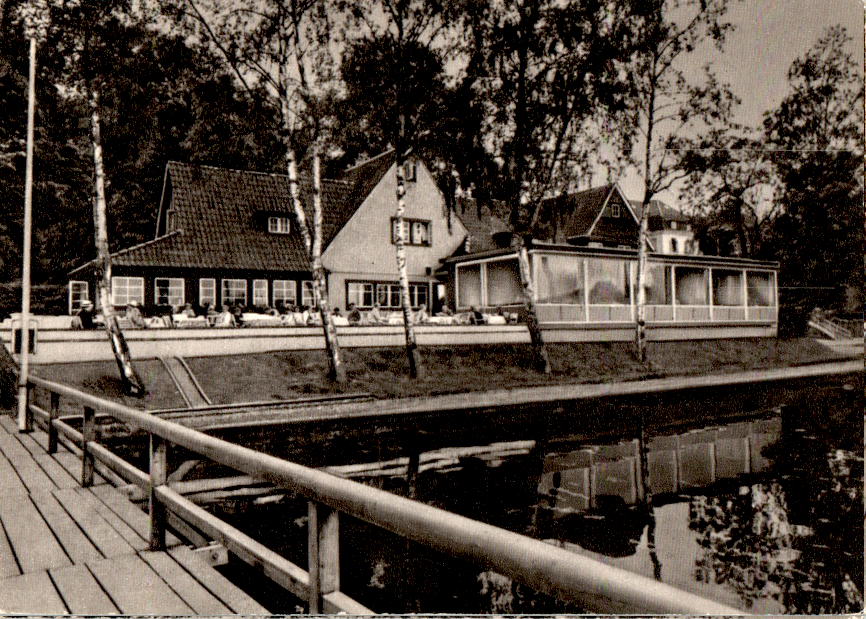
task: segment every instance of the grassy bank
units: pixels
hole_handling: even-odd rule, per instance
[[[789,366],[839,359],[838,355],[811,339],[723,340],[651,343],[648,364],[637,363],[629,343],[552,344],[548,346],[553,372],[550,376],[539,375],[530,368],[526,345],[423,347],[422,352],[426,373],[423,379],[412,381],[406,375],[405,352],[400,348],[344,349],[343,354],[350,382],[337,387],[324,379],[327,363],[323,351],[300,351],[192,358],[186,359],[205,390],[215,403],[225,403],[302,397],[313,394],[368,392],[383,398],[413,396],[554,384],[607,382],[666,376],[716,373]],[[162,408],[183,406],[183,402],[157,360],[146,360],[136,363],[150,391],[145,400],[125,399],[120,392],[116,368],[112,362],[99,362],[45,366],[38,369],[40,376],[80,386],[129,403],[135,407]]]

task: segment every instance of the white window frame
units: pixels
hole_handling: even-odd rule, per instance
[[[185,302],[185,280],[182,278],[156,277],[158,278],[154,278],[154,304],[158,305],[184,306]],[[168,296],[167,303],[163,304],[159,303],[159,281],[168,281]],[[177,303],[172,302],[172,289],[176,289],[179,281],[180,295]]]
[[[111,279],[111,297],[112,305],[117,306],[121,306],[126,305],[132,301],[136,301],[143,304],[144,302],[144,277],[113,276]],[[124,294],[122,295],[117,294],[122,287]],[[138,290],[133,290],[134,286]]]
[[[610,213],[611,217],[616,218],[621,217],[621,207],[619,202],[612,201],[610,205]]]
[[[248,298],[247,279],[225,278],[221,280],[221,286],[220,288],[222,304],[227,304],[226,298],[229,296],[234,299],[234,295],[227,295],[227,284],[242,282],[243,286],[243,306],[247,306]]]
[[[70,280],[68,284],[68,310],[70,315],[79,309],[80,309],[82,302],[89,299],[89,282],[81,280]],[[81,288],[83,285],[83,292]]]
[[[271,288],[272,302],[275,308],[280,300],[284,306],[292,305],[296,305],[297,301],[297,288],[295,280],[273,280]],[[278,296],[278,288],[280,291],[280,296]]]
[[[252,296],[252,307],[267,306],[269,297],[268,290],[268,279],[253,279]]]
[[[310,308],[314,308],[313,282],[310,280],[303,280],[300,282],[301,286],[301,305],[306,306]]]
[[[291,234],[291,221],[289,217],[285,216],[268,216],[268,232],[275,234]]]
[[[199,278],[199,305],[202,307],[206,307],[208,303],[212,303],[215,309],[217,304],[217,295],[216,278]],[[210,288],[210,292],[205,292],[208,287]]]
[[[359,309],[368,309],[372,307],[372,304],[366,304],[363,302],[365,294],[369,293],[373,304],[377,301],[376,290],[376,283],[367,281],[355,281],[353,282],[347,282],[347,307],[354,302]]]

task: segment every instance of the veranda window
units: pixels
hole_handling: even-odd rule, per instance
[[[282,305],[285,307],[296,304],[296,291],[295,282],[291,280],[274,280],[272,285],[273,303],[275,307]]]
[[[222,279],[222,303],[232,306],[237,305],[245,306],[247,303],[247,283],[245,279]]]
[[[678,305],[693,305],[702,306],[709,305],[708,290],[708,270],[704,268],[682,267],[676,266],[676,297]]]
[[[154,283],[154,304],[159,305],[182,306],[184,303],[184,279],[180,278],[155,278]]]
[[[539,260],[539,265],[536,285],[539,303],[562,304],[572,304],[579,305],[584,303],[584,282],[582,260],[579,256],[563,255],[540,255]],[[517,285],[520,286],[519,275],[517,273]],[[523,298],[519,290],[517,300]]]
[[[774,305],[774,296],[773,278],[771,273],[764,272],[747,271],[747,285],[748,305],[752,307],[769,307]]]
[[[629,273],[628,262],[624,260],[588,258],[586,262],[589,296],[589,303],[603,305],[626,305],[630,304],[629,293]]]
[[[480,265],[470,265],[466,266],[461,266],[457,268],[458,289],[457,294],[459,307],[477,306],[481,305],[481,276]]]
[[[522,301],[522,287],[520,281],[518,260],[492,261],[486,264],[487,274],[486,280],[487,286],[487,305],[496,306],[518,303]]]
[[[712,273],[713,297],[713,304],[719,306],[741,306],[744,304],[743,293],[743,273],[740,271],[730,271],[714,269]]]
[[[89,286],[87,281],[69,281],[68,300],[69,313],[72,314],[78,311],[84,301],[89,300]]]
[[[144,304],[144,278],[140,277],[112,277],[112,304],[117,306],[126,305],[133,301]]]

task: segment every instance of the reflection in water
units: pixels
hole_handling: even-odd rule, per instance
[[[645,434],[636,426],[630,437],[590,443],[559,434],[534,441],[530,431],[515,437],[523,440],[426,450],[394,460],[395,450],[367,450],[368,457],[328,468],[333,472],[535,538],[754,613],[851,613],[862,608],[863,491],[862,406],[860,398],[833,386],[820,397],[804,396],[802,405],[778,410],[763,418],[683,431]],[[416,546],[410,549],[403,540],[346,518],[341,520],[341,562],[352,569],[344,572],[345,590],[376,610],[399,613],[416,607],[428,612],[539,613],[579,611],[490,571],[483,571]],[[300,523],[307,508],[286,503],[243,518],[252,536],[270,541],[286,536],[280,552],[304,564],[304,536],[285,527],[293,508]],[[418,593],[407,591],[409,578],[417,578]],[[414,572],[404,566],[410,556]]]

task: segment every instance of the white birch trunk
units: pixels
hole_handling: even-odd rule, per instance
[[[411,303],[406,259],[404,222],[406,186],[403,173],[404,159],[398,152],[396,163],[396,173],[397,187],[396,191],[397,205],[395,217],[397,232],[395,240],[396,256],[400,289],[401,306],[403,315],[407,357],[410,375],[413,379],[423,375],[423,370],[415,336]]]
[[[99,92],[91,87],[89,94],[91,113],[91,125],[94,168],[94,195],[93,212],[97,258],[97,295],[103,315],[106,329],[125,388],[132,395],[143,396],[146,390],[142,381],[133,365],[131,355],[113,309],[111,298],[111,260],[109,250],[107,230],[107,210],[105,192],[105,178],[102,153],[99,108]]]
[[[512,238],[512,247],[517,255],[518,267],[523,292],[526,323],[530,338],[534,359],[534,364],[537,370],[545,374],[552,373],[548,355],[537,316],[537,292],[534,286],[527,246],[523,237],[515,233]]]
[[[646,347],[646,292],[645,288],[647,261],[648,212],[650,206],[645,199],[641,215],[638,239],[638,257],[636,287],[636,327],[635,340],[638,359],[642,362],[646,361],[647,356]]]
[[[287,151],[287,168],[291,204],[300,233],[309,258],[312,278],[314,302],[319,310],[322,321],[323,333],[329,361],[329,377],[336,382],[343,383],[347,380],[345,367],[342,361],[336,330],[331,319],[327,297],[324,293],[326,286],[324,270],[321,263],[321,236],[322,232],[321,191],[319,173],[319,155],[316,147],[313,159],[313,194],[314,228],[311,234],[300,199],[296,155],[294,148],[289,144]]]

